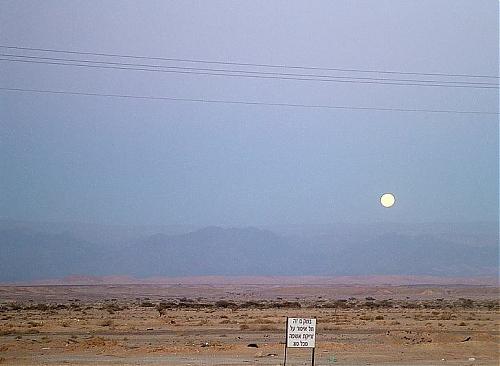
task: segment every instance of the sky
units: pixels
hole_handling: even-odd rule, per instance
[[[91,222],[117,224],[173,224],[241,226],[379,222],[455,222],[498,221],[498,115],[344,110],[198,103],[0,91],[0,217],[19,220]],[[15,1],[0,2],[0,45],[188,59],[371,70],[486,75],[499,75],[498,2],[494,1],[267,1],[95,1]],[[0,61],[0,87],[283,103],[415,109],[468,110],[498,112],[499,89],[451,88],[242,78],[86,68]],[[398,200],[390,210],[380,206],[379,196],[392,191]],[[40,52],[15,51],[19,54],[45,56]],[[341,75],[364,77],[364,73],[335,73]],[[3,55],[15,52],[0,48]]]

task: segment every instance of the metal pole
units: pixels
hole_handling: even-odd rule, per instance
[[[312,366],[314,366],[315,362],[315,345],[312,349]],[[316,330],[315,328],[314,341],[316,344]],[[315,317],[314,319],[316,319]],[[335,310],[336,312],[336,309]],[[315,325],[316,327],[316,324]]]
[[[288,335],[288,318],[287,316],[286,323],[286,333],[285,340],[284,357],[284,366],[286,366],[287,352]]]

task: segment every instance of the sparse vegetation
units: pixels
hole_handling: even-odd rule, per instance
[[[1,304],[0,337],[9,337],[7,355],[18,345],[24,347],[51,348],[53,353],[60,345],[61,338],[50,336],[47,332],[61,332],[68,335],[62,339],[66,351],[94,350],[98,353],[104,350],[118,354],[119,350],[134,350],[139,353],[165,351],[165,347],[156,345],[150,340],[159,333],[173,344],[172,348],[192,351],[200,346],[196,339],[202,335],[210,345],[204,351],[224,349],[230,350],[233,345],[249,341],[249,335],[272,348],[276,346],[276,339],[283,335],[286,316],[314,316],[318,320],[318,334],[335,333],[335,341],[349,347],[350,338],[368,345],[389,341],[390,347],[414,345],[435,342],[441,346],[452,347],[460,341],[456,336],[449,336],[455,343],[447,342],[448,330],[481,330],[473,341],[492,340],[489,335],[498,316],[495,310],[499,302],[495,299],[475,299],[471,302],[465,298],[427,299],[416,298],[408,299],[400,298],[372,300],[357,300],[352,298],[338,299],[327,296],[298,297],[287,295],[278,300],[276,296],[248,298],[242,290],[239,295],[229,294],[227,298],[222,296],[156,297],[151,300],[121,300],[69,301],[65,302],[15,301]],[[364,337],[358,339],[356,333],[343,334],[342,329],[359,329]],[[226,333],[216,334],[217,329],[231,329],[240,333],[235,337]],[[162,333],[166,328],[184,336],[170,338]],[[86,333],[94,332],[110,334],[109,338]],[[218,339],[226,335],[226,340],[222,342]],[[145,342],[141,339],[149,339],[150,344]],[[186,339],[182,344],[177,339]],[[436,341],[436,332],[440,334]],[[195,338],[190,334],[199,334]],[[206,329],[212,330],[205,334]]]
[[[108,327],[113,325],[113,320],[109,319],[105,319],[107,320],[103,320],[97,324],[103,327]]]

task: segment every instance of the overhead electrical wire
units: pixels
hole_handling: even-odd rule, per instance
[[[32,56],[0,53],[0,57],[11,57],[22,58],[22,60],[8,58],[0,59],[0,61],[23,62],[29,62],[56,65],[85,67],[104,68],[116,68],[120,70],[127,70],[159,72],[172,72],[179,71],[194,73],[200,72],[204,74],[209,72],[209,75],[241,77],[260,77],[267,78],[271,76],[275,78],[294,80],[353,82],[357,80],[367,81],[388,81],[397,83],[386,83],[393,85],[413,85],[417,82],[419,86],[467,87],[475,87],[493,89],[499,89],[498,83],[461,81],[435,80],[401,79],[345,76],[289,73],[241,70],[201,68],[146,64],[129,63],[91,60],[85,59],[76,59]],[[111,65],[106,67],[100,65]]]
[[[286,103],[279,103],[252,101],[238,100],[209,99],[199,98],[188,98],[164,96],[155,96],[107,93],[82,92],[76,91],[17,88],[0,87],[0,90],[12,92],[22,92],[39,93],[95,97],[122,98],[149,100],[157,100],[220,104],[279,107],[302,108],[325,109],[348,110],[357,110],[362,111],[366,110],[398,112],[429,113],[481,115],[499,115],[499,112],[478,111],[456,110],[426,109],[418,109],[383,107],[370,107],[356,106],[316,104]]]
[[[484,85],[497,85],[496,83],[480,82],[456,81],[429,80],[407,79],[376,78],[366,77],[357,77],[337,75],[311,74],[284,73],[278,72],[266,72],[258,71],[223,69],[198,68],[188,67],[171,66],[154,64],[143,64],[118,62],[102,61],[83,59],[77,59],[59,58],[8,54],[4,54],[0,53],[0,56],[7,57],[12,57],[33,59],[44,60],[59,61],[80,62],[111,65],[144,67],[189,70],[211,71],[224,72],[230,72],[271,75],[290,76],[312,77],[350,79],[390,81],[400,81],[404,82],[411,81],[434,83],[434,82],[445,83],[473,84]]]
[[[267,79],[327,82],[415,86],[488,89],[499,89],[498,76],[465,74],[441,73],[411,72],[388,70],[375,70],[334,68],[307,66],[263,64],[253,63],[233,62],[145,56],[40,48],[0,45],[0,48],[21,51],[25,51],[79,55],[87,58],[66,58],[14,53],[0,53],[0,61],[49,65],[119,70],[155,72],[195,75]],[[125,98],[149,100],[161,100],[187,102],[228,104],[280,107],[313,108],[355,110],[366,110],[404,112],[437,113],[468,114],[499,115],[499,112],[460,110],[378,107],[290,103],[278,103],[259,101],[190,98],[106,93],[75,91],[0,87],[0,90],[14,92],[24,92],[95,97]],[[346,72],[395,75],[434,76],[433,80],[413,78],[407,79],[388,77],[380,77],[376,75],[361,76],[357,75],[329,75],[313,73],[304,73],[261,70],[261,68],[304,70]],[[219,65],[223,65],[227,67],[221,68],[179,65],[120,62],[116,60],[102,60],[103,57],[121,58],[191,63]],[[476,81],[464,80],[440,80],[435,77],[471,78],[496,79],[491,81],[480,80]],[[101,59],[89,59],[88,56],[98,57]],[[226,68],[228,67],[238,66],[239,68]]]
[[[405,86],[439,87],[458,88],[493,89],[499,89],[499,86],[481,85],[440,84],[420,83],[418,81],[410,82],[389,82],[379,81],[338,79],[294,77],[281,76],[263,75],[244,74],[221,72],[177,70],[156,69],[136,67],[129,67],[89,64],[73,63],[50,61],[24,60],[4,58],[0,58],[0,61],[41,64],[50,65],[67,66],[102,69],[129,70],[155,72],[195,75],[220,76],[229,77],[251,78],[262,79],[274,79],[287,80],[308,81],[331,82],[343,83],[366,84],[394,85]]]
[[[199,59],[177,58],[160,57],[136,55],[96,52],[92,52],[68,50],[45,48],[26,47],[5,45],[0,45],[0,48],[30,51],[58,53],[81,55],[87,55],[107,57],[115,57],[137,59],[143,59],[180,62],[214,64],[222,65],[243,66],[289,69],[314,70],[348,72],[371,73],[389,74],[410,75],[436,76],[457,77],[480,78],[487,78],[500,79],[498,75],[487,75],[456,73],[430,72],[419,72],[405,71],[366,69],[322,67],[279,64],[273,64],[242,62],[223,61]]]

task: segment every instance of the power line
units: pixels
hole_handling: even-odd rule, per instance
[[[409,72],[389,70],[373,70],[349,68],[340,68],[292,65],[239,62],[206,60],[202,59],[172,58],[124,54],[78,51],[57,49],[14,46],[0,45],[0,48],[33,51],[59,53],[83,55],[101,56],[106,57],[116,57],[136,59],[143,59],[192,63],[217,64],[222,65],[245,66],[290,69],[315,70],[326,71],[354,72],[365,73],[397,74],[404,75],[442,76],[451,77],[489,78],[500,79],[500,76],[490,75],[464,74],[454,73]]]
[[[205,98],[185,98],[165,96],[156,96],[136,95],[122,94],[100,93],[70,91],[16,88],[0,87],[0,90],[15,92],[45,93],[49,94],[97,97],[122,98],[126,98],[146,100],[161,100],[187,102],[222,104],[238,105],[261,106],[280,107],[303,108],[326,109],[349,110],[370,110],[377,111],[400,112],[431,113],[454,114],[462,114],[495,115],[499,115],[499,112],[477,111],[455,110],[425,109],[391,108],[381,107],[346,106],[338,105],[305,104],[285,103],[278,103],[251,101],[237,100],[203,99]]]
[[[305,74],[255,71],[243,70],[221,69],[172,66],[153,64],[144,64],[102,61],[83,59],[59,58],[21,55],[15,54],[8,54],[0,53],[1,57],[13,57],[34,60],[38,60],[61,61],[74,63],[75,62],[83,62],[86,64],[97,64],[94,68],[101,64],[105,65],[120,66],[124,66],[132,70],[136,70],[132,67],[140,67],[142,72],[144,67],[153,69],[147,71],[157,71],[161,73],[162,69],[173,70],[203,71],[256,75],[266,75],[292,77],[300,77],[300,80],[312,80],[311,77],[320,79],[324,78],[331,79],[341,79],[383,81],[410,82],[448,84],[455,86],[455,84],[476,85],[486,85],[499,87],[497,83],[481,82],[459,81],[433,80],[403,79],[381,78],[344,76],[332,75]],[[5,61],[11,61],[16,62],[16,60],[8,59],[2,59]],[[63,64],[68,66],[74,64]],[[18,62],[22,62],[20,59]]]
[[[433,84],[427,84],[416,82],[384,82],[380,81],[332,79],[277,76],[266,75],[234,74],[220,72],[200,71],[191,71],[156,69],[133,67],[129,67],[102,65],[70,63],[51,61],[24,60],[4,58],[0,58],[0,61],[27,63],[66,66],[104,69],[127,70],[183,74],[215,76],[266,79],[295,80],[302,81],[309,81],[332,82],[343,83],[366,84],[394,85],[405,86],[441,87],[456,88],[494,89],[499,89],[499,86],[475,85],[465,85]]]

